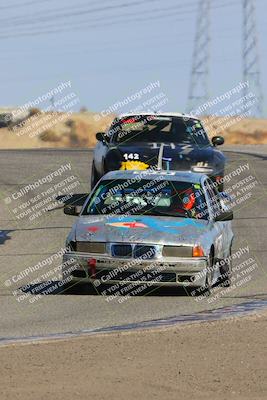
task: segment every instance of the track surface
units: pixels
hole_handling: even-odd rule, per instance
[[[64,294],[42,295],[31,304],[28,299],[18,302],[11,292],[20,287],[22,283],[8,287],[4,284],[7,279],[46,258],[64,246],[65,238],[75,218],[64,215],[61,209],[51,211],[30,223],[27,217],[18,222],[13,211],[15,203],[6,204],[4,199],[27,185],[58,169],[61,165],[71,162],[71,173],[78,177],[80,185],[74,191],[82,195],[88,192],[92,154],[90,150],[26,150],[0,151],[1,175],[0,179],[1,189],[1,203],[0,217],[1,223],[0,250],[0,313],[1,317],[0,337],[18,337],[93,329],[188,314],[245,302],[267,298],[267,269],[265,260],[267,251],[266,240],[267,223],[266,190],[267,186],[266,153],[265,147],[239,146],[235,152],[233,147],[227,149],[226,154],[229,160],[229,170],[233,170],[241,164],[248,163],[251,169],[242,176],[242,178],[252,173],[256,178],[258,183],[250,198],[234,208],[235,215],[234,226],[235,240],[233,252],[240,247],[249,246],[250,250],[249,256],[257,261],[258,267],[251,275],[251,280],[210,303],[205,299],[197,302],[195,298],[186,296],[185,292],[166,289],[157,290],[142,296],[133,297],[120,304],[116,301],[107,302],[105,298],[93,290],[88,293],[85,288],[73,290]],[[23,283],[27,283],[40,275],[40,271],[36,274],[31,274]],[[21,203],[34,197],[34,191],[22,198]],[[51,187],[51,183],[44,183],[41,190],[45,191]],[[42,273],[51,270],[51,266],[42,269]],[[53,183],[60,182],[62,178],[55,177]],[[59,260],[52,265],[58,266]]]

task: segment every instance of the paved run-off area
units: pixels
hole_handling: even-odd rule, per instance
[[[229,178],[227,185],[236,199],[234,209],[235,218],[233,223],[235,236],[233,255],[242,248],[242,254],[234,260],[236,283],[230,290],[215,289],[210,299],[203,299],[187,296],[183,290],[165,289],[149,291],[143,296],[136,296],[121,302],[116,299],[109,301],[92,289],[88,292],[84,288],[62,293],[55,291],[48,295],[43,295],[35,292],[37,296],[30,294],[34,289],[33,281],[41,283],[54,277],[48,274],[60,264],[60,257],[54,256],[64,246],[65,238],[75,218],[64,215],[62,209],[55,203],[52,211],[46,211],[47,199],[56,191],[62,198],[67,193],[77,193],[81,203],[89,189],[89,183],[92,155],[90,150],[4,150],[0,152],[1,174],[1,203],[0,218],[1,222],[0,249],[0,313],[1,317],[0,337],[16,337],[83,330],[193,313],[257,299],[266,299],[267,290],[266,243],[267,220],[266,193],[267,184],[266,155],[264,147],[243,146],[237,149],[228,147],[226,153],[229,160],[226,173]],[[28,191],[24,188],[34,183],[35,188]],[[28,288],[21,292],[19,288],[28,284]],[[35,206],[42,202],[42,208]]]

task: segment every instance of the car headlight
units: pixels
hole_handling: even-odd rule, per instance
[[[203,257],[205,256],[204,251],[202,247],[198,245],[194,246],[171,246],[165,245],[164,247],[163,245],[162,256],[165,257]]]
[[[92,242],[82,241],[78,241],[76,242],[77,246],[77,252],[93,253],[98,254],[105,254],[106,252],[106,247],[105,243],[99,242]]]
[[[192,255],[193,247],[189,246],[171,246],[165,245],[167,246],[163,246],[162,255],[164,257],[192,257]]]

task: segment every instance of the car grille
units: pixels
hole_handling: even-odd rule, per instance
[[[104,278],[105,283],[109,283],[110,280],[124,281],[139,282],[141,281],[146,282],[176,282],[176,273],[163,273],[151,274],[151,272],[145,272],[141,270],[135,271],[123,271],[115,273],[114,274],[114,270],[109,269],[105,270],[96,271],[96,278],[99,279]]]
[[[156,250],[155,246],[150,246],[138,244],[134,245],[124,244],[112,244],[111,249],[111,253],[113,257],[132,258],[139,258],[144,260],[147,259],[151,259],[155,258]]]
[[[116,245],[112,245],[111,250],[112,256],[115,257],[126,257],[124,258],[132,257],[132,246],[130,245],[118,244],[114,244]]]
[[[152,259],[155,257],[156,251],[155,247],[153,246],[148,246],[136,245],[134,248],[134,258],[148,259]]]

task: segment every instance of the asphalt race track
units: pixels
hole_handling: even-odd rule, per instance
[[[266,205],[267,173],[267,146],[239,146],[225,148],[228,159],[228,167],[226,172],[232,178],[226,185],[232,188],[238,199],[234,207],[234,227],[235,239],[233,253],[239,252],[234,261],[234,266],[243,265],[236,270],[237,278],[235,287],[228,291],[219,287],[209,300],[188,296],[184,290],[165,289],[155,290],[150,289],[143,296],[136,296],[121,302],[116,299],[108,301],[93,288],[76,286],[67,292],[54,291],[49,295],[44,295],[41,290],[34,292],[34,288],[40,285],[40,278],[46,276],[49,282],[49,272],[60,264],[60,258],[50,258],[64,246],[66,236],[75,218],[62,214],[62,201],[75,201],[81,205],[89,189],[92,154],[91,150],[0,150],[1,175],[0,242],[0,337],[17,337],[93,329],[194,313],[205,310],[267,298],[267,269],[266,265],[267,245],[267,209]],[[32,207],[50,196],[51,190],[57,183],[60,193],[61,203],[56,204],[51,211],[42,211],[36,206],[34,213]],[[55,171],[59,171],[63,164],[69,168],[61,175],[50,175]],[[24,190],[27,185],[39,181],[39,186],[29,191]],[[48,259],[36,269],[32,268],[44,260]],[[71,199],[65,198],[64,193],[71,193]],[[68,191],[63,191],[69,185]]]

